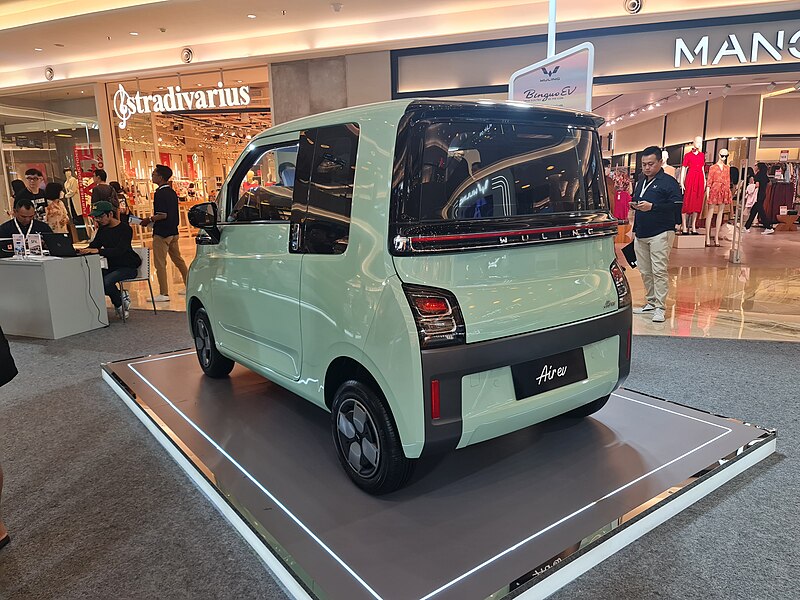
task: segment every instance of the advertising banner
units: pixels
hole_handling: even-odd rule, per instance
[[[511,77],[509,83],[509,99],[518,101],[586,111],[592,111],[592,87],[594,63],[594,47],[592,43],[586,42],[515,72]]]
[[[78,181],[82,215],[86,216],[90,213],[91,191],[94,186],[92,177],[95,169],[103,168],[103,164],[102,150],[97,146],[93,144],[75,145],[73,151],[76,170],[76,177]]]

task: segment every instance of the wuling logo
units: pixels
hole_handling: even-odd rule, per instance
[[[131,96],[121,83],[113,98],[114,111],[120,120],[119,129],[125,129],[128,121],[136,114],[143,114],[153,112],[169,112],[232,107],[248,105],[251,100],[249,86],[242,86],[234,88],[224,88],[219,83],[217,88],[206,90],[181,91],[180,86],[169,86],[165,94],[155,94],[143,95],[139,92]]]
[[[553,69],[548,71],[549,70],[545,67],[540,68],[545,75],[547,77],[548,77],[552,78],[558,71],[560,67],[561,66],[557,66]]]

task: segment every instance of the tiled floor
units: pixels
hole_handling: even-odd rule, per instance
[[[658,324],[652,323],[648,316],[634,316],[634,333],[666,336],[800,341],[800,232],[777,232],[773,235],[760,235],[761,230],[755,228],[743,237],[740,265],[729,262],[730,242],[723,242],[722,248],[674,249],[670,261],[670,288],[667,306],[667,322]],[[637,270],[628,269],[627,274],[632,288],[635,305],[645,303],[642,281]]]
[[[726,240],[721,248],[675,249],[671,256],[669,293],[666,323],[655,324],[646,316],[634,316],[634,334],[697,337],[800,341],[800,232],[777,232],[773,235],[762,236],[759,229],[754,229],[743,237],[741,264],[732,264],[728,259],[731,243]],[[157,310],[185,311],[185,297],[177,293],[184,288],[179,274],[168,260],[171,287],[170,302],[157,304]],[[133,308],[152,309],[146,283],[130,284]],[[644,302],[642,280],[637,270],[628,268],[627,273],[632,288],[635,305]],[[188,265],[195,254],[194,238],[186,237],[180,241],[182,254]],[[159,290],[153,273],[153,290],[156,295]]]

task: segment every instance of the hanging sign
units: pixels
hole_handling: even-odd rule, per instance
[[[149,94],[143,95],[138,91],[132,96],[121,83],[118,89],[114,95],[113,102],[114,111],[119,119],[119,129],[125,129],[128,119],[137,114],[144,114],[152,112],[167,112],[201,110],[232,107],[249,105],[251,100],[249,86],[243,86],[231,88],[224,88],[220,82],[217,88],[205,90],[198,90],[182,91],[180,86],[169,86],[164,94]]]
[[[586,42],[517,71],[511,77],[509,83],[509,99],[519,101],[580,110],[592,111],[592,90],[594,59],[594,45],[590,42]]]
[[[785,163],[789,161],[789,150],[781,150],[780,154],[779,161]]]
[[[102,150],[97,146],[91,144],[87,145],[77,145],[73,147],[73,152],[74,162],[76,166],[76,177],[78,181],[81,211],[84,216],[88,216],[90,211],[91,197],[91,191],[94,186],[92,177],[95,169],[102,169],[104,165],[103,161]]]

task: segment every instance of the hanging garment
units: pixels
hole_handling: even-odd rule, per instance
[[[732,197],[730,183],[730,170],[727,166],[721,167],[716,163],[709,168],[707,186],[709,191],[707,202],[712,205],[718,205],[722,204],[727,205],[732,203]]]
[[[684,199],[682,209],[683,214],[700,213],[702,210],[705,192],[705,184],[703,172],[705,164],[705,156],[703,152],[695,153],[691,151],[684,155],[683,166],[687,168],[687,172],[684,181]]]
[[[781,206],[793,207],[793,187],[791,183],[779,182],[771,182],[768,187],[766,199],[765,200],[764,209],[771,222],[775,222]]]
[[[628,221],[629,206],[631,199],[631,195],[625,190],[617,190],[615,196],[614,213],[614,217],[619,220]]]

